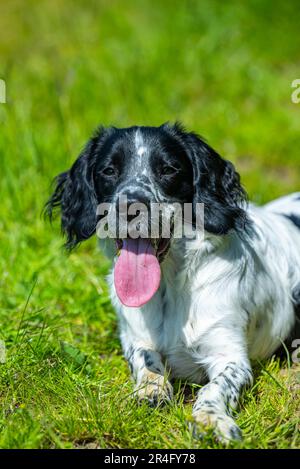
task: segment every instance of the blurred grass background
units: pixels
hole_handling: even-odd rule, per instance
[[[0,170],[1,174],[0,229],[0,337],[7,346],[7,363],[0,365],[0,447],[218,447],[209,436],[204,442],[193,442],[184,420],[191,412],[192,388],[185,392],[178,386],[177,403],[167,410],[149,412],[146,407],[137,408],[131,403],[129,374],[120,349],[115,316],[108,298],[104,279],[110,264],[97,250],[95,240],[89,241],[69,257],[63,253],[58,223],[53,229],[40,218],[42,207],[50,192],[50,182],[57,173],[68,168],[97,124],[124,126],[138,124],[158,125],[165,121],[181,120],[187,127],[203,135],[215,149],[235,163],[252,200],[261,203],[288,192],[299,190],[300,172],[300,139],[299,128],[300,106],[291,102],[291,82],[300,76],[299,6],[297,1],[282,1],[255,0],[223,2],[212,0],[126,0],[75,0],[9,0],[0,0],[0,77],[6,81],[8,103],[0,105]],[[239,420],[246,436],[243,447],[299,447],[299,374],[281,372],[276,361],[258,365],[258,380],[254,390],[246,395]]]

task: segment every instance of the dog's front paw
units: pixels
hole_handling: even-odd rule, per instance
[[[210,430],[212,430],[217,440],[222,443],[226,445],[233,441],[242,441],[242,433],[240,429],[235,422],[231,417],[223,413],[218,412],[211,409],[207,410],[202,409],[197,411],[193,413],[194,422],[193,423],[193,433],[196,438],[200,438]]]
[[[156,407],[164,404],[170,402],[173,396],[173,390],[172,386],[168,380],[163,376],[153,373],[148,373],[146,377],[144,377],[142,381],[136,385],[134,394],[139,402],[146,402],[152,407]]]

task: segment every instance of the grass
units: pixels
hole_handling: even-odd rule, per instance
[[[236,163],[251,198],[259,204],[293,190],[299,190],[300,168],[299,106],[291,102],[291,81],[299,77],[299,37],[298,5],[296,1],[285,2],[261,0],[223,2],[213,1],[158,0],[122,1],[20,0],[0,1],[0,78],[5,79],[7,88],[7,104],[0,104],[0,162],[1,184],[0,223],[0,338],[6,343],[7,361],[0,365],[0,448],[62,448],[95,447],[168,448],[218,448],[209,434],[201,443],[192,440],[186,421],[191,414],[192,401],[197,388],[176,383],[176,402],[163,410],[150,410],[145,406],[137,407],[131,398],[132,386],[119,344],[116,318],[108,297],[105,279],[110,264],[97,249],[94,238],[68,257],[61,249],[62,242],[58,225],[52,228],[39,217],[49,192],[51,178],[70,165],[97,124],[127,126],[138,123],[156,125],[168,120],[180,119],[188,127],[204,135],[213,146]],[[256,385],[244,396],[238,420],[246,439],[240,446],[246,448],[299,448],[299,367],[280,367],[276,359],[255,364]]]

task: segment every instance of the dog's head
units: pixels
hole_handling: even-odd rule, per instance
[[[97,224],[105,215],[98,209],[101,204],[111,204],[114,208],[122,200],[126,199],[128,205],[127,222],[131,223],[133,215],[141,214],[139,208],[141,203],[147,210],[151,204],[161,203],[182,205],[188,202],[193,207],[192,216],[194,220],[196,203],[204,203],[204,227],[206,232],[222,236],[233,230],[242,230],[246,221],[246,216],[242,206],[245,199],[245,193],[240,184],[239,177],[231,163],[223,159],[196,134],[187,132],[178,124],[173,125],[165,124],[159,127],[134,127],[122,129],[112,128],[98,130],[88,143],[70,170],[56,177],[56,189],[46,205],[47,214],[51,217],[55,207],[60,207],[62,228],[67,237],[67,247],[72,248],[82,241],[88,239],[96,232]],[[157,290],[160,280],[160,266],[170,246],[170,240],[158,234],[155,240],[143,232],[140,237],[131,236],[129,229],[121,238],[119,235],[121,227],[120,221],[114,236],[117,247],[122,251],[115,265],[115,283],[117,292],[122,302],[129,306],[139,306],[147,302]],[[151,215],[144,224],[151,231]],[[134,225],[142,227],[144,219],[140,215],[139,222]],[[118,219],[124,220],[124,215]]]

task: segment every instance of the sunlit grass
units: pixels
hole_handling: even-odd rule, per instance
[[[7,346],[7,363],[0,365],[0,448],[135,447],[160,448],[219,447],[210,437],[200,442],[192,440],[186,421],[190,414],[195,389],[176,384],[176,402],[165,409],[150,410],[145,406],[137,407],[133,399],[129,372],[120,348],[115,314],[109,302],[105,280],[110,266],[92,239],[69,257],[63,252],[58,223],[53,229],[40,216],[43,205],[49,195],[51,179],[59,172],[69,167],[96,125],[158,124],[179,119],[187,126],[203,135],[222,154],[235,162],[252,199],[260,203],[299,188],[300,165],[299,106],[291,103],[291,81],[299,76],[299,66],[297,2],[275,2],[271,9],[268,1],[228,2],[209,1],[110,1],[14,0],[10,2],[0,1],[0,78],[6,80],[7,104],[0,104],[0,241],[0,316],[1,322],[0,337]],[[256,383],[254,389],[246,393],[238,420],[246,435],[242,447],[276,448],[299,447],[299,371],[293,369],[283,373],[275,360],[256,365]]]

